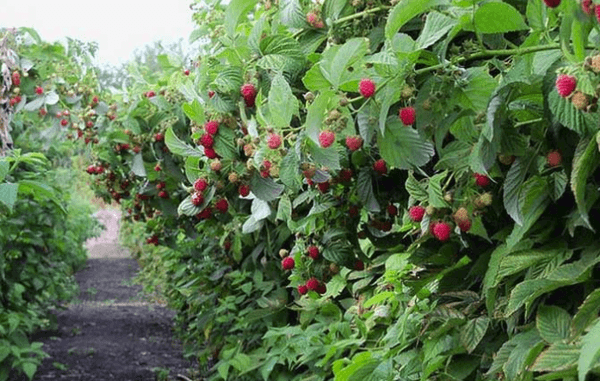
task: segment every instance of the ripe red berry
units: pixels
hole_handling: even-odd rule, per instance
[[[201,192],[196,192],[192,194],[191,199],[192,204],[196,206],[200,206],[204,202],[204,198]]]
[[[272,149],[276,149],[280,147],[282,142],[281,137],[281,136],[277,134],[272,133],[268,135],[267,142],[269,148]]]
[[[350,151],[355,151],[361,148],[363,143],[363,139],[361,137],[357,136],[350,136],[346,137],[346,145]]]
[[[41,86],[37,86],[35,89],[35,93],[39,95],[43,94],[43,88]]]
[[[561,0],[543,0],[546,5],[551,8],[555,8],[559,6],[561,2]]]
[[[308,287],[305,285],[299,285],[297,288],[298,291],[300,295],[305,295],[308,291]]]
[[[215,204],[215,208],[220,212],[222,213],[226,213],[229,205],[227,200],[223,198],[223,199],[218,200]]]
[[[219,123],[216,121],[209,121],[205,124],[204,128],[207,134],[214,135],[217,133],[219,127]]]
[[[20,86],[21,81],[21,77],[19,72],[18,71],[14,71],[12,74],[12,82],[13,86]]]
[[[283,259],[281,263],[284,270],[292,270],[295,266],[295,262],[293,258],[288,256]]]
[[[212,215],[212,209],[208,206],[195,216],[197,217],[197,218],[205,220],[210,218]]]
[[[244,84],[241,88],[240,90],[241,94],[245,101],[246,106],[249,107],[253,107],[255,104],[255,100],[257,92],[256,89],[253,84]]]
[[[9,104],[11,107],[18,103],[16,98],[11,98]]]
[[[94,96],[92,100],[92,103],[95,104],[99,103],[99,99],[98,96]]]
[[[242,197],[247,197],[249,194],[250,193],[250,189],[249,185],[243,184],[239,186],[238,191],[239,195]]]
[[[559,166],[562,162],[562,156],[559,151],[554,150],[549,152],[546,157],[547,163],[550,167],[555,167]]]
[[[416,119],[416,110],[412,107],[408,106],[410,107],[405,107],[399,110],[399,117],[404,125],[408,126],[414,124]]]
[[[44,116],[47,115],[47,110],[45,108],[41,108],[39,111],[40,116]]]
[[[215,149],[211,147],[206,147],[205,146],[204,151],[205,156],[209,158],[209,159],[213,159],[217,158],[218,154],[217,156]]]
[[[433,225],[432,229],[432,233],[434,237],[441,241],[445,241],[449,239],[451,231],[451,229],[450,225],[444,222],[438,222]]]
[[[594,11],[595,5],[594,5],[592,0],[583,0],[581,4],[581,5],[583,12],[587,14],[588,15],[592,15],[592,14]]]
[[[156,189],[159,190],[164,189],[166,187],[166,183],[164,181],[160,181],[156,186]]]
[[[389,204],[387,207],[387,211],[390,216],[396,216],[398,212],[398,210],[396,206],[392,204]]]
[[[215,94],[215,92],[211,90],[209,90],[208,93],[209,99],[213,97]]]
[[[314,277],[307,280],[306,285],[306,287],[310,290],[317,291],[317,290],[319,287],[320,282],[315,278]]]
[[[327,182],[318,183],[317,186],[320,192],[324,194],[325,193],[327,193],[330,187],[330,185],[329,181],[325,181]]]
[[[214,139],[212,135],[208,134],[205,134],[201,136],[200,140],[200,144],[206,148],[212,148],[214,144]]]
[[[350,217],[353,218],[358,216],[360,211],[358,207],[354,205],[351,205],[348,212]]]
[[[68,125],[68,120],[66,119],[62,119],[60,123],[63,127]]]
[[[312,245],[307,248],[307,252],[308,256],[312,258],[313,260],[317,260],[319,257],[320,251],[318,247],[314,245]]]
[[[199,192],[203,192],[208,186],[208,182],[206,179],[202,178],[198,178],[194,183],[194,189]]]
[[[557,76],[555,85],[558,93],[562,97],[567,97],[576,89],[577,81],[575,77],[564,74],[561,74]]]
[[[133,152],[137,154],[137,153],[141,152],[141,147],[137,146],[134,146],[133,148]]]
[[[477,186],[482,187],[486,187],[488,186],[490,182],[490,178],[484,174],[474,173],[475,181]]]
[[[373,169],[378,173],[382,175],[386,174],[387,172],[387,165],[385,161],[386,160],[380,159],[373,164]]]
[[[426,208],[422,206],[418,205],[416,206],[412,206],[409,210],[409,215],[411,220],[415,222],[421,222],[425,214],[426,210]]]
[[[86,170],[87,173],[90,174],[95,174],[96,172],[96,167],[93,165],[89,165]]]
[[[149,91],[145,93],[145,96],[148,98],[154,97],[157,94],[153,91]]]
[[[329,130],[325,130],[325,131],[320,132],[318,138],[320,143],[323,148],[327,148],[331,146],[335,140],[335,133]]]
[[[190,72],[190,70],[189,69],[185,69],[184,71],[184,75],[189,76]]]
[[[459,220],[457,224],[461,231],[466,232],[468,232],[470,229],[472,225],[472,224],[471,220],[467,218],[468,219]]]
[[[159,165],[161,164],[156,164],[156,166],[154,168],[155,171],[158,172],[162,170],[161,166]]]
[[[158,193],[158,197],[165,199],[169,198],[169,196],[167,192],[168,191],[162,190],[159,192]]]
[[[348,168],[345,168],[341,170],[339,174],[339,178],[340,182],[345,183],[350,182],[352,179],[353,174],[352,170]]]
[[[306,13],[306,19],[308,23],[313,27],[318,20],[318,17],[316,13],[313,11]]]
[[[354,265],[354,269],[358,271],[363,271],[364,269],[364,263],[362,261],[358,260],[357,260]]]
[[[595,14],[598,22],[600,23],[600,5],[596,5],[595,8]]]
[[[367,78],[363,78],[359,83],[359,91],[362,96],[366,98],[372,97],[374,95],[375,91],[375,84],[371,79]]]
[[[319,283],[319,284],[316,290],[317,293],[322,294],[326,293],[326,285],[323,283]]]
[[[161,133],[156,133],[154,139],[155,137],[155,141],[163,141],[164,139],[164,135]]]

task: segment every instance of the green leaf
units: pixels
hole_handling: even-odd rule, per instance
[[[258,198],[265,201],[272,201],[278,198],[283,191],[285,187],[283,185],[276,183],[273,179],[269,178],[262,178],[260,175],[256,174],[251,178],[251,189],[253,194]]]
[[[259,221],[266,218],[270,216],[272,211],[268,203],[256,197],[252,202],[251,207],[251,215],[255,221]]]
[[[276,218],[279,220],[283,221],[287,221],[291,218],[292,210],[292,205],[290,199],[287,195],[282,195],[279,199],[278,208]]]
[[[229,37],[233,37],[235,33],[239,20],[240,16],[249,14],[252,9],[256,4],[257,0],[231,0],[227,6],[225,12],[225,16],[224,25],[226,32]]]
[[[435,153],[434,146],[431,142],[422,137],[417,130],[403,125],[396,117],[388,120],[385,135],[378,133],[377,140],[382,158],[387,162],[388,166],[403,169],[412,169],[416,167],[420,167],[428,163]]]
[[[424,186],[420,182],[415,179],[412,171],[410,171],[406,180],[405,185],[406,190],[408,191],[411,197],[418,201],[423,201],[427,200],[429,196],[428,192]]]
[[[598,146],[595,139],[587,138],[582,138],[577,146],[573,160],[573,169],[571,175],[571,186],[580,215],[586,225],[590,230],[595,231],[591,225],[589,220],[588,211],[586,200],[586,195],[587,181],[596,169],[600,163],[600,154],[598,150]]]
[[[143,158],[141,153],[139,153],[134,155],[133,160],[132,158],[131,171],[137,176],[142,177],[146,177],[147,175],[144,165],[144,163]]]
[[[289,126],[293,115],[298,113],[298,101],[294,96],[288,83],[281,74],[277,74],[273,79],[268,96],[268,104],[270,112],[270,119],[275,127],[285,127]]]
[[[298,29],[306,27],[307,25],[306,19],[299,1],[297,0],[281,0],[279,3],[279,14],[282,24],[287,26],[291,28],[298,28]]]
[[[550,177],[551,189],[550,195],[554,201],[556,201],[561,198],[565,191],[569,180],[564,170],[559,171],[551,173]]]
[[[32,380],[37,370],[38,366],[37,364],[30,362],[23,362],[21,366],[22,369],[29,379],[30,380]]]
[[[585,381],[587,375],[590,370],[598,365],[597,362],[600,357],[600,320],[598,320],[588,333],[583,337],[582,342],[583,343],[578,361],[578,373],[579,381]]]
[[[492,2],[484,4],[478,8],[474,15],[475,28],[477,32],[494,34],[497,33],[505,33],[520,30],[528,29],[528,27],[525,23],[522,16],[519,11],[509,4],[502,2]]]
[[[8,162],[2,158],[0,158],[0,182],[4,181],[5,177],[8,175],[10,168],[10,166]]]
[[[381,209],[379,204],[375,196],[373,189],[372,183],[371,172],[369,168],[363,167],[360,171],[358,175],[357,186],[357,191],[361,201],[364,205],[367,210],[371,212],[379,212]]]
[[[337,150],[332,147],[327,148],[323,148],[309,140],[310,152],[315,162],[319,164],[332,170],[337,170],[341,169],[340,160],[340,156],[337,151]]]
[[[426,21],[422,31],[417,40],[417,45],[418,49],[425,49],[439,40],[459,22],[454,19],[434,11],[429,13],[428,13]]]
[[[36,111],[41,107],[43,106],[45,101],[45,97],[42,96],[35,99],[26,104],[23,109],[26,111]]]
[[[2,183],[0,186],[0,203],[4,204],[8,209],[12,212],[13,207],[17,199],[17,195],[19,187],[19,184],[9,183]]]
[[[425,12],[434,6],[447,3],[443,0],[404,0],[396,4],[390,12],[385,27],[385,37],[391,40],[392,38],[400,29],[404,25],[413,18],[420,14]]]
[[[520,202],[521,198],[521,193],[523,189],[522,185],[528,172],[527,158],[523,161],[518,157],[513,163],[506,176],[503,196],[504,206],[507,212],[517,224],[522,225],[523,221]]]
[[[363,57],[368,52],[368,39],[364,38],[353,38],[348,40],[336,50],[332,49],[335,54],[331,60],[325,54],[319,64],[324,77],[336,88],[345,83],[345,77],[352,75],[347,69],[352,65]]]
[[[598,317],[598,313],[600,310],[600,289],[596,289],[591,293],[589,294],[579,308],[578,311],[573,318],[571,326],[571,336],[575,337],[579,335]]]
[[[297,154],[295,150],[290,149],[285,157],[281,161],[279,177],[282,183],[287,187],[293,191],[296,192],[302,187],[302,183],[298,172],[299,166],[299,159]]]
[[[186,144],[177,137],[173,131],[172,127],[169,127],[165,133],[165,143],[171,152],[177,155],[186,156],[194,156],[199,157],[203,156],[203,152]]]
[[[193,102],[184,103],[182,107],[185,114],[193,121],[199,124],[203,124],[205,120],[204,119],[204,111],[202,106],[197,99],[194,99]]]
[[[531,370],[535,372],[552,372],[565,370],[575,366],[577,363],[581,350],[580,345],[575,343],[555,342],[539,355],[532,367]]]
[[[574,107],[569,100],[560,96],[553,86],[547,96],[548,102],[548,106],[555,120],[555,121],[576,132],[581,135],[586,135],[597,130],[597,119],[594,117],[595,113],[587,113]]]
[[[214,149],[217,154],[223,158],[226,159],[234,160],[238,158],[238,149],[235,143],[235,132],[231,129],[224,126],[220,128],[214,138]]]
[[[429,204],[436,208],[444,208],[448,207],[448,203],[444,200],[444,196],[442,192],[442,187],[441,183],[447,177],[447,172],[443,172],[433,176],[429,179],[428,188],[428,200]]]
[[[461,328],[460,335],[460,341],[463,346],[469,354],[474,350],[485,335],[490,322],[489,318],[485,316],[482,316],[477,318],[469,320],[465,326]]]
[[[569,335],[569,330],[571,322],[571,317],[567,311],[559,307],[542,305],[538,309],[536,320],[536,326],[541,337],[547,342],[551,344],[555,342],[567,339]]]
[[[45,104],[49,105],[53,105],[57,103],[59,100],[59,96],[54,91],[50,91],[44,95],[44,100]]]

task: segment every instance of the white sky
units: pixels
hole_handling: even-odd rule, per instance
[[[134,50],[158,40],[173,42],[181,38],[187,43],[190,34],[195,27],[191,20],[192,12],[189,7],[191,0],[101,0],[97,1],[83,0],[41,0],[13,1],[7,0],[0,10],[0,27],[33,27],[45,41],[53,42],[66,36],[88,42],[96,41],[100,45],[97,54],[98,61],[115,65],[126,62],[131,56]]]

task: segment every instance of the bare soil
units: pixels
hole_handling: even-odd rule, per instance
[[[174,313],[143,294],[141,286],[131,284],[139,268],[135,260],[131,258],[127,250],[118,244],[119,212],[113,209],[104,209],[97,212],[97,217],[106,227],[101,237],[91,240],[87,244],[90,253],[86,268],[75,275],[80,287],[79,298],[67,306],[65,310],[56,311],[57,330],[39,332],[31,340],[44,342],[43,350],[51,356],[44,361],[33,380],[78,380],[93,381],[108,380],[131,381],[178,380],[193,379],[192,364],[183,358],[180,344],[174,339],[172,330]]]

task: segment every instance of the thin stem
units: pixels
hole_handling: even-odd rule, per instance
[[[531,124],[543,121],[545,119],[541,118],[537,118],[537,119],[528,120],[528,121],[519,122],[514,124],[514,127],[518,127],[523,126],[529,124]]]
[[[378,12],[384,10],[390,9],[392,7],[390,6],[381,6],[377,7],[365,10],[348,16],[340,18],[334,21],[333,24],[335,25],[358,18],[365,16],[369,14]]]

